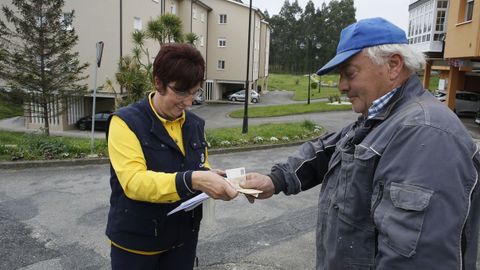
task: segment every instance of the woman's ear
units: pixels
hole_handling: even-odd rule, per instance
[[[161,80],[159,80],[156,76],[154,79],[155,88],[157,91],[161,88],[163,88],[162,85],[163,87]]]
[[[162,81],[156,77],[154,78],[155,90],[157,91],[161,94],[163,95],[164,94],[166,89],[165,89]]]

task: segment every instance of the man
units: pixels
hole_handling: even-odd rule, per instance
[[[295,155],[289,157],[286,163],[275,165],[268,176],[253,173],[248,175],[242,187],[260,189],[264,191],[259,198],[266,198],[283,191],[286,195],[295,194],[321,184],[317,230],[317,269],[476,269],[479,222],[479,190],[478,185],[479,155],[477,147],[460,121],[447,107],[439,102],[423,88],[415,73],[421,68],[424,61],[423,56],[409,48],[404,31],[382,18],[372,18],[359,21],[345,28],[342,32],[335,57],[316,73],[321,75],[337,69],[340,75],[339,90],[349,98],[354,111],[361,114],[357,121],[335,133],[325,135],[315,141],[303,144]]]

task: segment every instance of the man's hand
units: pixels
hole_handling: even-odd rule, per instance
[[[270,197],[274,194],[275,188],[271,179],[267,176],[261,174],[255,173],[249,173],[247,174],[246,175],[246,180],[241,182],[240,185],[242,188],[255,189],[263,191],[264,192],[260,193],[257,199],[265,199]],[[250,203],[254,203],[255,199],[256,198],[250,195],[245,195]]]
[[[228,201],[236,197],[238,193],[232,185],[216,172],[206,171],[194,171],[192,174],[192,185],[193,189],[202,191],[208,195],[212,198],[217,199]]]

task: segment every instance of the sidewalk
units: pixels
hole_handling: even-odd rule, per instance
[[[23,117],[19,116],[17,117],[9,118],[0,120],[0,130],[12,131],[19,132],[23,132],[38,133],[41,131],[37,129],[26,129],[25,125],[25,121]],[[56,136],[65,136],[72,137],[87,138],[91,138],[91,131],[85,131],[74,129],[73,130],[61,131],[57,131],[51,130],[49,134]],[[94,138],[105,138],[105,132],[99,131],[94,131]]]

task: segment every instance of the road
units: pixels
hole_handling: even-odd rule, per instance
[[[40,168],[21,170],[0,170],[0,259],[0,269],[40,270],[87,269],[110,269],[109,258],[109,244],[104,234],[110,190],[108,181],[109,177],[108,165],[89,165],[72,167]],[[314,269],[315,261],[314,235],[319,187],[294,196],[277,195],[270,199],[250,204],[241,196],[230,202],[216,201],[213,214],[209,211],[202,223],[198,248],[199,269],[225,270],[230,269],[242,270],[255,269],[261,270],[290,269]],[[295,151],[296,147],[286,147],[251,152],[229,153],[209,156],[213,166],[219,168],[229,168],[244,166],[250,171],[267,173],[272,165],[283,160],[288,155]],[[336,130],[355,119],[355,114],[351,112],[337,112],[335,113],[309,114],[300,117],[307,117],[331,130]],[[225,118],[225,112],[238,105],[219,104],[194,106],[193,110],[207,119],[207,123],[219,122],[226,126],[230,125],[230,121],[238,121]],[[474,119],[462,118],[474,138],[479,139],[478,126],[472,125]],[[258,121],[275,122],[275,117]],[[269,104],[268,99],[262,100],[262,105]]]
[[[0,195],[0,244],[0,269],[109,269],[109,248],[107,240],[104,235],[110,190],[108,183],[109,174],[107,165],[92,165],[66,168],[43,168],[32,170],[7,170],[0,173],[1,184]],[[265,201],[249,204],[246,199],[240,196],[231,202],[216,202],[215,218],[206,218],[202,227],[198,249],[199,269],[312,269],[314,265],[314,234],[318,188],[294,197],[280,195]],[[293,151],[297,147],[290,147],[248,152],[214,155],[210,157],[213,166],[224,168],[237,167],[240,163],[250,171],[266,173],[271,166]],[[286,257],[285,253],[296,256]]]
[[[0,258],[0,269],[38,270],[43,269],[55,270],[66,269],[109,269],[109,245],[104,233],[109,203],[109,171],[106,165],[49,168],[41,168],[33,170],[4,170],[0,172]],[[241,196],[230,202],[215,201],[215,211],[203,218],[198,249],[199,269],[261,269],[313,269],[315,262],[314,234],[317,198],[319,190],[316,188],[293,197],[278,195],[271,199],[250,204]],[[273,164],[281,161],[289,154],[295,151],[296,147],[287,147],[250,152],[210,155],[210,161],[213,166],[219,168],[230,168],[244,166],[250,171],[266,173]],[[207,104],[193,107],[194,111],[206,119],[213,126],[228,126],[241,125],[241,119],[225,118],[225,113],[234,109],[241,108],[242,104]],[[261,105],[289,102],[289,92],[272,92],[272,94],[262,100]],[[337,117],[334,113],[322,116],[331,128],[344,125],[344,116]],[[14,119],[9,122],[12,128],[21,128],[21,119]],[[84,132],[72,131],[63,135],[76,136],[85,136]],[[281,118],[268,118],[265,122],[283,121]],[[356,117],[351,112],[346,114],[350,121]],[[250,123],[262,123],[260,119]]]

